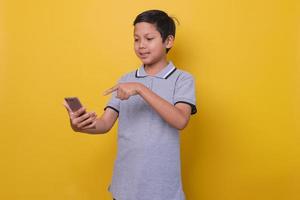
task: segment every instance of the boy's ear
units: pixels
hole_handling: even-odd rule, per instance
[[[168,47],[168,49],[172,47],[173,47],[174,41],[174,36],[173,35],[169,35],[166,40],[165,43],[167,49]]]

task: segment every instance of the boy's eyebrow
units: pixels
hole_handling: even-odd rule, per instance
[[[154,33],[146,33],[145,36],[151,35],[152,34],[156,34]],[[140,35],[134,34],[134,36],[138,36]]]

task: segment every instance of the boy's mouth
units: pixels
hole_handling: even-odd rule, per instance
[[[141,53],[140,51],[139,55],[141,55],[139,56],[143,58],[148,56],[150,53],[151,52]]]

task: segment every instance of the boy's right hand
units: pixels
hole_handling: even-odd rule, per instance
[[[63,104],[67,110],[69,115],[71,126],[74,131],[79,132],[84,130],[89,129],[95,128],[97,119],[97,114],[94,112],[86,112],[86,109],[83,107],[78,110],[75,112],[72,111],[66,102],[65,100],[63,103]]]

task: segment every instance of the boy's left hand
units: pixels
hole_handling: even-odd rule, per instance
[[[133,96],[138,94],[141,88],[142,84],[133,82],[128,82],[126,83],[120,83],[109,89],[104,92],[103,95],[107,95],[115,91],[117,92],[116,98],[118,98],[122,100],[126,100],[129,99],[130,96]]]

